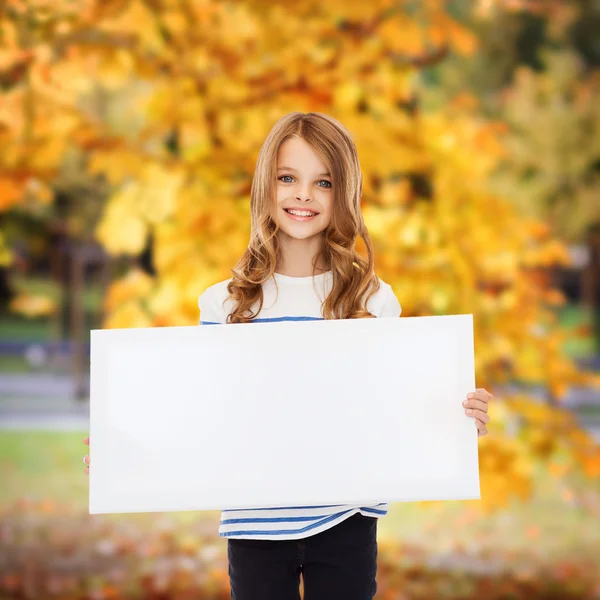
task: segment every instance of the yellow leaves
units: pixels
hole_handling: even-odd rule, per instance
[[[212,146],[209,132],[200,112],[197,119],[192,121],[188,121],[182,124],[179,129],[181,148],[181,155],[184,161],[194,161],[202,159],[210,154]]]
[[[103,52],[103,59],[98,65],[96,71],[97,75],[102,82],[102,86],[110,90],[117,90],[125,86],[131,81],[134,67],[134,60],[131,54],[123,49],[118,49]]]
[[[402,178],[400,181],[393,181],[387,180],[382,184],[378,199],[384,205],[390,206],[405,205],[411,197],[411,188],[410,183],[407,178]]]
[[[476,36],[465,27],[462,26],[455,21],[452,21],[449,25],[448,35],[449,37],[450,43],[457,53],[464,56],[471,56],[475,51],[477,49],[478,43]]]
[[[147,305],[149,310],[156,316],[167,316],[175,313],[181,300],[181,295],[179,287],[176,281],[171,277],[162,278],[154,291],[148,299]]]
[[[336,48],[330,45],[329,46],[322,43],[316,45],[310,44],[306,49],[308,55],[313,63],[318,66],[324,66],[334,58],[336,54]]]
[[[0,68],[31,64],[36,120],[26,118],[25,95],[15,88],[0,96],[0,210],[49,200],[48,175],[63,162],[65,150],[74,144],[87,153],[89,174],[103,174],[114,190],[95,233],[110,254],[139,254],[152,233],[155,279],[136,268],[112,285],[106,297],[107,327],[141,327],[198,323],[197,297],[207,286],[227,277],[247,244],[249,224],[249,184],[257,152],[272,124],[288,110],[318,110],[340,118],[357,143],[364,180],[363,215],[375,246],[379,275],[393,284],[406,314],[475,313],[478,376],[494,382],[504,375],[546,386],[557,396],[582,377],[562,356],[563,339],[552,332],[557,327],[542,310],[546,304],[559,306],[565,299],[544,280],[544,268],[566,261],[566,249],[552,239],[552,229],[542,222],[526,219],[500,194],[490,192],[490,177],[510,150],[510,159],[526,165],[532,158],[532,148],[506,147],[505,125],[480,118],[475,98],[464,92],[448,107],[432,112],[423,103],[414,115],[407,109],[420,75],[409,59],[447,45],[457,54],[472,55],[477,40],[434,1],[421,4],[410,16],[402,3],[324,3],[309,18],[304,10],[317,6],[309,1],[287,6],[264,2],[223,4],[214,2],[153,3],[142,0],[97,0],[83,4],[62,31],[76,36],[92,27],[107,39],[72,45],[59,56],[51,57],[52,40],[42,42],[33,55],[20,48],[16,30],[8,26],[0,54]],[[490,435],[480,440],[482,489],[486,506],[501,506],[513,495],[527,497],[531,484],[531,463],[552,457],[555,449],[570,446],[589,473],[596,473],[596,455],[589,454],[590,442],[575,435],[575,425],[559,415],[528,403],[491,403]],[[515,124],[535,127],[539,149],[555,147],[547,142],[550,129],[537,126],[535,96],[554,97],[553,79],[526,72],[514,101]],[[107,91],[105,110],[90,120],[88,93],[97,85]],[[595,87],[576,88],[575,102],[591,112]],[[177,152],[170,153],[163,142],[172,131],[177,131]],[[385,16],[372,34],[360,29],[378,15]],[[569,165],[580,170],[581,153],[571,151]],[[31,299],[24,309],[35,315],[42,308]],[[557,164],[548,158],[541,165],[552,175]],[[29,146],[20,142],[30,128],[35,133]],[[524,420],[517,441],[506,437]],[[540,195],[552,177],[541,177]],[[568,78],[570,69],[558,64],[562,77]],[[0,257],[10,253],[0,238]]]
[[[486,339],[481,339],[476,338],[476,352],[485,364],[510,364],[514,360],[515,352],[515,344],[508,335],[501,332],[495,332],[494,334],[486,337]]]
[[[510,281],[515,279],[519,269],[519,258],[514,249],[509,249],[496,252],[489,252],[481,256],[479,260],[480,277],[483,279],[488,279],[500,281]]]
[[[19,203],[23,195],[24,190],[23,182],[7,177],[0,176],[0,212],[6,211],[15,205]]]
[[[447,45],[451,46],[458,54],[465,56],[470,56],[475,50],[477,46],[477,38],[471,31],[452,18],[443,9],[439,9],[431,16],[432,23],[428,31],[429,38],[438,46]]]
[[[354,110],[356,107],[363,94],[361,85],[356,81],[348,81],[340,84],[336,86],[333,92],[333,106],[336,110],[343,111],[347,111]]]
[[[58,168],[63,159],[65,151],[69,143],[68,138],[60,137],[60,131],[56,136],[51,132],[44,140],[36,141],[30,145],[31,154],[28,158],[28,166],[31,171],[44,174],[52,171]]]
[[[571,264],[572,260],[564,243],[558,240],[550,240],[533,248],[528,248],[524,250],[522,258],[523,265],[528,267],[537,266],[549,267],[557,265],[567,266]]]
[[[119,328],[140,328],[152,326],[152,320],[149,314],[142,307],[139,301],[135,300],[131,300],[122,304],[109,314],[103,323],[103,327],[108,329]]]
[[[170,10],[162,13],[161,18],[161,22],[162,26],[167,28],[172,35],[179,37],[185,33],[188,28],[195,26],[188,21],[184,12],[173,8]]]
[[[574,415],[568,410],[533,401],[521,393],[507,398],[507,406],[524,421],[519,433],[519,441],[525,446],[532,457],[546,461],[552,458],[560,450],[567,458],[568,463],[551,461],[549,467],[552,473],[558,476],[576,466],[589,477],[596,477],[600,475],[600,446],[587,431],[580,428]]]
[[[509,428],[512,424],[513,416],[503,400],[499,397],[495,397],[488,405],[488,414],[490,417],[490,422],[488,425],[488,430],[494,432],[496,431],[503,432]]]
[[[567,303],[567,298],[565,294],[561,290],[557,289],[551,289],[545,291],[543,295],[544,301],[553,306],[563,306]]]
[[[433,314],[447,314],[453,298],[452,293],[448,288],[441,287],[437,287],[433,289],[430,302],[431,310]]]
[[[388,231],[395,229],[404,215],[397,211],[388,210],[373,204],[366,204],[362,210],[363,218],[371,236],[376,239],[385,240]]]
[[[54,62],[49,57],[47,60],[32,67],[30,71],[31,83],[37,94],[47,102],[49,101],[65,107],[77,102],[80,94],[85,94],[91,91],[96,84],[92,73],[87,72],[85,64],[78,60],[72,59],[65,59]],[[71,117],[75,117],[75,113],[71,113]],[[69,115],[69,110],[64,112]]]
[[[18,49],[19,43],[19,33],[16,24],[12,21],[7,19],[3,19],[0,23],[2,40],[2,44],[0,47],[0,70],[4,71],[12,65],[13,65],[15,61],[22,57],[22,51]]]
[[[133,268],[123,277],[113,282],[109,288],[104,300],[104,309],[109,312],[114,311],[119,307],[128,302],[135,299],[142,299],[148,296],[153,286],[153,278],[139,268]]]
[[[378,35],[389,49],[402,55],[409,57],[417,55],[423,52],[425,48],[425,39],[426,33],[423,27],[414,20],[404,15],[400,14],[392,18],[384,20],[377,30]]]
[[[165,50],[165,43],[158,29],[159,24],[156,16],[142,0],[110,0],[105,2],[94,2],[93,11],[88,14],[88,18],[93,21],[98,21],[97,28],[108,33],[117,34],[130,34],[135,36],[139,41],[142,48],[160,53]]]
[[[521,393],[508,395],[504,398],[508,407],[518,415],[532,425],[545,425],[556,430],[570,426],[574,423],[574,418],[571,413],[563,409],[557,408],[542,402],[533,400],[527,395]]]
[[[166,168],[155,163],[148,163],[142,171],[138,189],[137,206],[138,210],[151,224],[155,225],[170,217],[175,209],[177,196],[183,184],[185,176],[184,170],[180,168]]]
[[[16,141],[22,134],[24,129],[25,121],[22,109],[22,105],[24,97],[23,91],[19,89],[0,94],[0,135],[6,135],[7,140],[11,139],[11,143],[16,145]],[[5,156],[2,156],[2,161],[6,164],[12,164],[7,160]]]
[[[182,533],[179,537],[177,541],[177,545],[180,552],[186,555],[191,556],[195,556],[202,548],[202,542],[198,535],[186,533]]]
[[[46,296],[36,294],[32,294],[23,292],[17,295],[10,303],[10,309],[15,312],[29,318],[33,318],[47,316],[54,314],[58,308],[56,301]]]
[[[551,431],[540,429],[534,429],[527,431],[527,442],[533,453],[544,458],[548,458],[553,453],[556,448],[556,441],[555,434]]]
[[[257,151],[264,139],[264,132],[268,129],[270,121],[266,112],[263,107],[258,106],[254,108],[245,110],[243,114],[239,118],[239,128],[237,133],[229,140],[228,145],[238,152],[245,154],[251,153]]]
[[[424,241],[424,233],[426,226],[424,218],[415,211],[407,214],[403,220],[400,231],[398,233],[398,240],[402,247],[415,249]]]
[[[187,260],[198,248],[198,242],[191,235],[182,235],[181,230],[176,223],[170,222],[159,224],[155,231],[154,263],[159,272],[165,273],[176,267],[179,262]]]
[[[6,236],[2,230],[0,230],[0,267],[8,267],[14,257],[11,250],[7,244]]]
[[[187,127],[192,132],[202,132],[203,137],[208,135],[208,126],[206,122],[206,114],[208,109],[205,97],[205,93],[200,91],[196,79],[183,75],[174,80],[167,79],[155,83],[146,94],[141,94],[136,100],[136,106],[146,116],[147,120],[155,122],[159,131],[168,130],[168,125],[172,124],[177,127],[181,135]],[[225,84],[232,85],[228,79]],[[214,75],[209,79],[212,83]],[[220,87],[219,92],[223,92]]]
[[[554,478],[559,479],[563,478],[567,473],[569,469],[568,464],[564,462],[560,462],[552,461],[548,466],[548,471]]]
[[[532,482],[533,464],[529,455],[527,447],[515,439],[497,436],[491,433],[479,440],[479,456],[480,478],[482,508],[487,511],[505,507],[515,497],[525,500],[530,496],[532,489]]]
[[[596,448],[585,455],[581,457],[582,466],[585,473],[588,477],[595,478],[600,477],[600,448]]]
[[[145,158],[138,153],[124,147],[107,150],[96,150],[92,152],[88,158],[87,164],[89,172],[93,174],[103,174],[112,185],[119,185],[126,177],[137,177],[144,167],[146,163]]]
[[[121,253],[130,254],[137,254],[141,252],[145,245],[148,232],[148,226],[139,213],[136,204],[138,196],[138,187],[133,181],[123,185],[121,189],[108,200],[103,217],[96,229],[96,237],[110,254],[116,255]]]
[[[150,226],[158,224],[171,216],[175,208],[177,196],[184,179],[184,170],[164,167],[154,163],[148,163],[142,169],[139,180],[128,181],[109,199],[104,216],[97,229],[97,236],[111,254],[126,253],[133,254],[138,253],[143,249]]]

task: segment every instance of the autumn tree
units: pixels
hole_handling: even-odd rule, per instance
[[[18,204],[33,180],[45,202],[51,200],[52,177],[69,152],[85,157],[85,172],[105,178],[111,189],[96,236],[113,255],[137,255],[151,242],[154,275],[137,268],[113,283],[106,298],[107,327],[191,326],[198,322],[197,296],[209,285],[228,276],[248,242],[250,186],[258,150],[274,122],[288,111],[317,111],[332,114],[348,128],[357,143],[363,174],[363,211],[375,248],[378,275],[392,284],[407,316],[470,313],[474,315],[477,386],[493,391],[509,381],[544,385],[559,399],[570,385],[598,383],[592,375],[580,372],[561,350],[565,335],[558,327],[553,309],[565,300],[550,284],[546,268],[569,261],[565,249],[542,222],[524,217],[500,195],[490,192],[489,177],[506,151],[497,137],[506,126],[482,119],[467,95],[433,113],[420,108],[417,75],[451,53],[469,58],[477,47],[476,37],[448,14],[443,2],[426,2],[418,12],[408,3],[384,0],[362,3],[300,1],[290,5],[253,0],[227,3],[208,0],[86,0],[76,10],[65,0],[10,1],[2,14],[2,27],[11,43],[3,53],[4,71],[12,74],[4,105],[21,116],[3,127],[10,162],[4,182],[12,194],[5,211]],[[565,411],[538,403],[525,394],[498,394],[491,407],[494,425],[480,444],[483,509],[505,505],[514,493],[526,499],[531,491],[533,465],[558,461],[596,477],[600,470],[600,454],[593,441]],[[94,102],[101,95],[102,111]]]
[[[434,107],[444,104],[466,88],[477,98],[480,110],[506,123],[508,127],[502,139],[508,152],[491,181],[498,194],[515,203],[520,213],[547,222],[556,236],[571,243],[585,243],[588,225],[600,220],[600,150],[600,102],[600,53],[593,42],[594,23],[600,23],[600,6],[592,2],[570,2],[514,0],[481,0],[473,11],[462,5],[461,17],[483,38],[479,50],[468,62],[452,56],[435,70],[441,84],[427,87],[427,105]]]

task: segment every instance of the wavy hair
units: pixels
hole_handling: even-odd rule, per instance
[[[251,230],[249,244],[235,268],[231,270],[233,277],[227,288],[234,307],[227,318],[227,323],[246,323],[256,317],[262,308],[264,300],[262,286],[273,274],[282,257],[277,236],[279,227],[272,217],[272,207],[275,195],[277,156],[280,147],[289,137],[296,136],[304,139],[327,166],[332,176],[334,195],[332,218],[324,233],[324,246],[313,262],[313,276],[320,260],[332,270],[332,289],[321,306],[324,319],[363,318],[375,317],[366,308],[367,301],[380,287],[379,278],[375,275],[372,244],[361,213],[362,177],[356,147],[349,133],[338,120],[325,114],[314,112],[291,112],[277,121],[266,138],[260,150],[251,187],[250,209],[251,213]],[[366,248],[366,260],[357,253],[355,243],[359,235]],[[258,307],[252,312],[255,303]]]

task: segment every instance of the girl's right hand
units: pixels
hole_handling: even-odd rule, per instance
[[[90,455],[88,454],[84,456],[84,462],[88,465],[84,468],[84,472],[89,475]],[[84,438],[83,443],[89,446],[89,437],[85,437],[87,438]]]

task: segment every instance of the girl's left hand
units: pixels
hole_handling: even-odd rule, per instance
[[[489,415],[487,413],[489,400],[493,398],[493,395],[488,392],[483,388],[478,388],[475,392],[468,393],[466,399],[463,403],[466,415],[475,419],[475,423],[478,430],[478,437],[485,436],[488,432],[486,426],[490,419]]]

